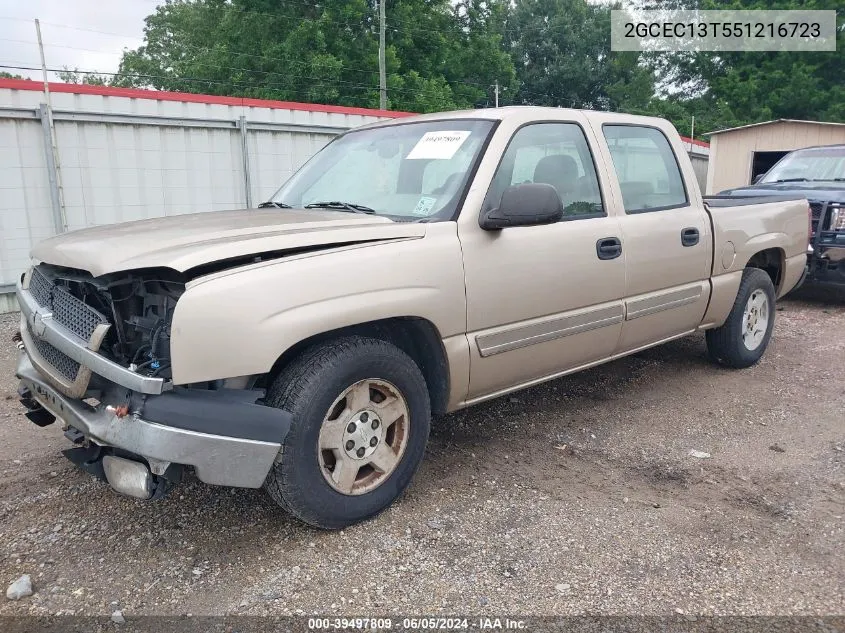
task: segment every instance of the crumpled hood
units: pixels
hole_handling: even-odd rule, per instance
[[[262,208],[173,216],[88,228],[56,236],[38,244],[32,251],[32,257],[42,262],[89,271],[94,276],[133,269],[163,267],[183,272],[201,265],[262,253],[349,243],[423,237],[425,233],[425,224],[396,222],[384,217],[327,210],[309,210]]]

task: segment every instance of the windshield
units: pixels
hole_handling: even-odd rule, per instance
[[[272,198],[273,203],[300,208],[310,205],[351,211],[355,207],[396,220],[413,221],[452,220],[470,173],[493,126],[490,120],[453,119],[386,126],[349,132],[331,142],[303,166]]]
[[[845,179],[845,147],[820,147],[795,151],[782,158],[764,177],[760,182],[767,183],[795,180],[795,181],[836,180]]]

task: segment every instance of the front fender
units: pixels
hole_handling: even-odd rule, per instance
[[[185,384],[268,372],[281,354],[300,341],[325,332],[380,319],[410,316],[423,318],[433,323],[444,339],[466,331],[466,311],[463,267],[455,223],[429,224],[424,238],[353,246],[327,252],[294,256],[213,275],[191,283],[177,304],[172,324],[171,357],[174,384]]]

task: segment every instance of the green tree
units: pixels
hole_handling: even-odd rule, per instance
[[[83,73],[76,69],[70,70],[65,66],[63,70],[57,73],[61,81],[65,83],[96,85],[108,85],[109,81],[108,77],[91,73]]]
[[[845,121],[845,10],[840,0],[670,0],[672,8],[712,10],[784,9],[837,9],[837,50],[833,52],[702,52],[695,54],[666,54],[650,59],[658,75],[663,77],[668,93],[653,105],[656,111],[685,108],[684,117],[689,118],[696,109],[707,123],[695,126],[703,132],[716,129],[779,118],[833,121]],[[649,1],[636,3],[641,8],[667,8],[667,2],[654,3]],[[681,99],[676,96],[681,92],[692,97]]]
[[[641,64],[637,53],[614,53],[609,50],[610,6],[579,0],[520,0],[509,13],[505,30],[506,44],[511,54],[521,84],[516,101],[540,105],[619,110],[644,109],[653,94],[654,78],[651,70]]]
[[[4,71],[0,71],[0,78],[15,79],[24,79],[24,77],[20,75],[16,74],[14,74]]]
[[[378,21],[375,0],[325,0],[315,4],[269,0],[170,0],[145,19],[145,45],[123,54],[116,85],[146,86],[161,89],[374,107],[378,106]],[[455,4],[447,0],[396,0],[387,3],[388,23],[386,56],[390,107],[421,112],[474,105],[486,96],[487,86],[498,80],[515,86],[515,75],[510,58],[501,48],[499,33],[490,26],[499,1],[463,0]]]

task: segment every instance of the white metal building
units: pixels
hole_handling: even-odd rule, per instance
[[[183,213],[250,207],[268,198],[291,174],[336,134],[380,119],[404,116],[408,113],[322,105],[70,84],[50,84],[51,109],[55,127],[57,162],[53,157],[46,96],[41,82],[0,78],[0,313],[16,309],[13,292],[15,282],[29,264],[29,251],[38,242],[60,232],[92,226]],[[683,139],[702,184],[710,148],[707,143]]]
[[[321,105],[68,84],[50,84],[52,111],[56,133],[57,164],[53,159],[43,83],[28,80],[0,79],[0,312],[14,310],[13,284],[28,265],[31,246],[57,233],[96,225],[192,212],[250,207],[266,199],[302,164],[335,135],[347,129],[404,113]]]

